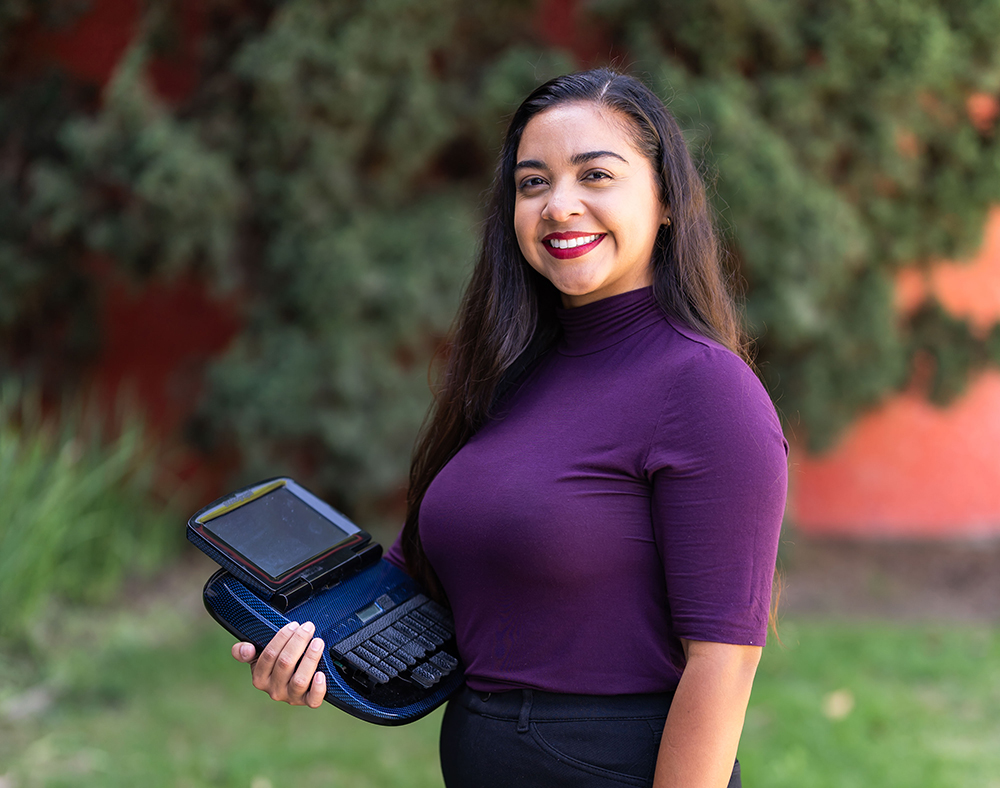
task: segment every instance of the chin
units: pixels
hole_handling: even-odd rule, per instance
[[[582,282],[577,280],[573,281],[553,282],[558,291],[566,296],[576,297],[585,296],[598,290],[603,286],[599,283],[587,282]]]

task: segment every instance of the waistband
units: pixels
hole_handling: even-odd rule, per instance
[[[674,692],[608,696],[555,693],[526,689],[487,693],[478,692],[465,687],[452,699],[474,713],[494,718],[516,720],[522,725],[529,721],[560,721],[570,719],[586,719],[591,720],[665,717],[673,700]]]

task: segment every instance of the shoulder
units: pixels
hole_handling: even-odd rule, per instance
[[[719,451],[739,450],[743,454],[748,446],[770,446],[773,453],[785,456],[787,447],[773,403],[759,378],[745,361],[727,348],[699,334],[676,320],[665,318],[663,328],[668,363],[661,376],[661,411],[655,437],[675,449],[684,446],[708,451],[713,445]]]
[[[660,331],[664,336],[665,361],[667,366],[663,371],[663,379],[672,400],[683,399],[689,400],[695,405],[706,400],[717,406],[722,401],[729,400],[734,404],[748,400],[759,402],[773,413],[773,405],[761,381],[745,360],[721,344],[701,335],[673,318],[664,318]]]

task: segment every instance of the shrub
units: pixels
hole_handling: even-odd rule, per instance
[[[152,468],[148,448],[140,423],[130,418],[110,439],[103,435],[107,425],[80,408],[66,408],[54,417],[43,417],[37,397],[27,396],[11,385],[0,392],[0,597],[3,601],[0,635],[15,638],[26,634],[28,624],[53,595],[74,602],[96,602],[108,599],[128,572],[154,569],[182,543],[176,517],[166,507],[156,504],[151,496]]]

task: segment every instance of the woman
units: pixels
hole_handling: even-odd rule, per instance
[[[567,785],[739,786],[737,747],[765,633],[786,482],[786,445],[769,398],[743,359],[738,319],[721,271],[717,241],[703,187],[675,122],[653,93],[631,77],[600,69],[557,78],[535,90],[514,114],[502,148],[478,262],[459,313],[444,380],[413,455],[406,526],[389,556],[451,605],[468,686],[449,703],[441,731],[442,769],[448,786]],[[318,707],[325,691],[324,677],[314,669],[322,649],[308,624],[279,632],[254,666],[254,684],[277,700]],[[236,644],[234,657],[252,661],[253,646]]]

